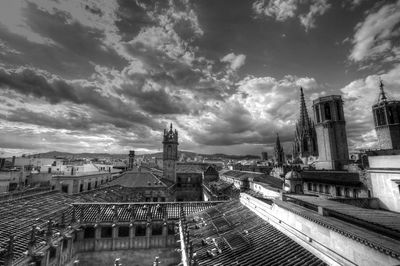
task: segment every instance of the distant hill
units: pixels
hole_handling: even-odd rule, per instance
[[[105,158],[118,159],[126,159],[128,156],[128,154],[120,154],[98,153],[73,153],[54,151],[49,151],[51,152],[41,153],[28,156],[30,157],[53,158],[66,158],[70,159],[75,158],[96,158],[101,159]],[[260,159],[260,156],[250,155],[228,155],[220,153],[216,154],[202,154],[196,153],[189,151],[179,151],[179,157],[183,153],[187,157],[192,158],[196,156],[201,156],[210,160],[225,160],[229,159],[240,160],[247,160]],[[137,157],[153,157],[162,158],[162,152],[156,152],[158,153],[146,154],[141,154],[135,156]]]

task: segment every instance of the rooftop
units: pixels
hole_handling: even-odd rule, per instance
[[[238,201],[229,201],[208,209],[200,213],[194,213],[188,217],[189,225],[189,230],[193,244],[194,259],[197,261],[198,265],[263,265],[326,265],[325,263],[272,226]]]
[[[313,181],[321,183],[333,184],[350,185],[359,186],[363,183],[360,180],[359,174],[354,172],[338,171],[312,171],[309,170],[301,172],[301,176],[304,181]]]
[[[126,172],[121,175],[121,176],[114,180],[109,183],[109,185],[119,185],[124,187],[137,188],[146,188],[150,187],[155,188],[159,188],[166,187],[166,184],[165,184],[158,178],[153,174],[150,172]]]
[[[330,216],[359,225],[373,231],[381,233],[393,238],[400,240],[400,213],[381,210],[369,209],[357,207],[353,205],[343,203],[336,201],[318,197],[299,195],[288,195],[289,198],[296,200],[300,204],[313,208],[323,207],[328,212]]]

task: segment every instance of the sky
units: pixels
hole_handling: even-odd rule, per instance
[[[258,154],[267,150],[271,155],[277,132],[287,152],[291,150],[296,120],[299,116],[299,87],[303,87],[310,116],[312,100],[320,96],[336,94],[343,97],[349,149],[374,148],[376,138],[372,117],[371,107],[378,98],[380,77],[384,81],[386,93],[400,100],[400,1],[352,0],[163,0],[156,1],[144,0],[2,0],[0,4],[0,156],[28,154],[49,151],[126,153],[133,149],[139,153],[156,152],[162,149],[162,131],[172,123],[179,133],[180,149],[201,153]]]

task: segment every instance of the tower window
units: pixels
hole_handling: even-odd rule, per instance
[[[337,114],[337,116],[338,120],[342,120],[341,113],[340,102],[336,102]]]
[[[331,120],[331,114],[330,105],[329,103],[325,103],[324,105],[325,117],[326,120]]]
[[[388,113],[387,111],[388,117],[388,122],[389,124],[393,124],[394,122],[393,111],[392,107],[388,107]]]
[[[320,121],[320,110],[318,104],[315,109],[317,122],[319,123]]]

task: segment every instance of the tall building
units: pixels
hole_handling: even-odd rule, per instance
[[[307,164],[310,156],[318,156],[318,149],[316,133],[315,128],[313,121],[309,118],[305,101],[304,96],[303,90],[300,86],[300,114],[298,122],[296,124],[295,134],[295,138],[293,146],[293,159],[300,158],[303,162],[303,163]]]
[[[319,157],[316,166],[317,169],[338,170],[342,170],[344,165],[348,164],[348,150],[347,137],[345,125],[346,126],[343,109],[343,102],[340,95],[333,95],[329,96],[321,97],[313,101],[314,120],[316,121],[316,131],[318,143],[318,151]]]
[[[378,145],[380,149],[400,149],[400,101],[390,100],[385,93],[384,89],[384,85],[382,81],[380,81],[380,92],[379,97],[377,103],[372,106],[375,128],[378,140]]]
[[[284,163],[285,159],[284,158],[284,154],[283,147],[281,145],[278,133],[277,134],[276,142],[274,150],[275,159],[276,163],[280,165]]]
[[[130,150],[129,152],[129,156],[128,169],[131,169],[129,170],[133,169],[134,163],[135,152],[134,150]]]
[[[164,178],[165,178],[174,182],[176,182],[176,163],[178,160],[178,134],[177,130],[173,131],[172,126],[172,122],[168,131],[164,128],[164,136],[162,144],[163,144],[163,172]]]

